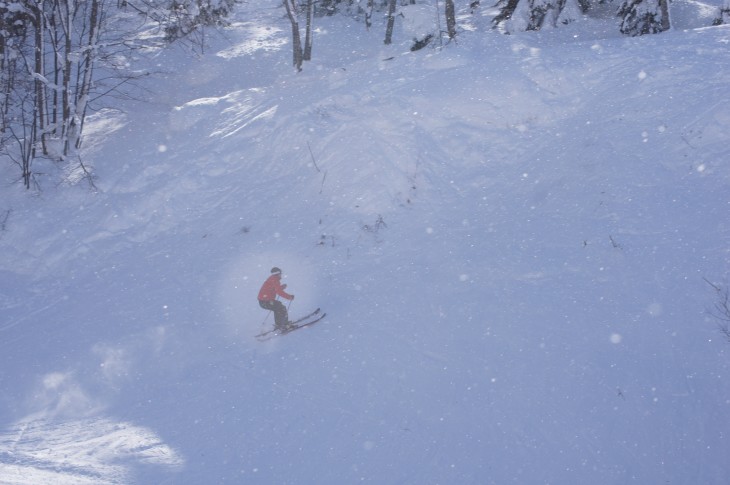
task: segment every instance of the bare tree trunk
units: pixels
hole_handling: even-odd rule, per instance
[[[46,20],[47,28],[49,39],[53,53],[53,83],[55,87],[59,86],[62,71],[60,62],[62,58],[59,36],[58,35],[57,12],[55,7],[50,13]],[[50,106],[48,106],[48,112],[49,122],[52,128],[51,135],[58,135],[58,127],[59,93],[57,88],[54,88],[51,93]]]
[[[32,175],[31,166],[32,162],[35,157],[35,140],[37,136],[37,127],[35,123],[30,125],[31,135],[23,138],[20,143],[21,150],[22,170],[22,174],[25,188],[30,190]],[[27,129],[27,125],[24,122],[24,129]]]
[[[445,0],[445,17],[448,35],[450,40],[456,38],[456,28],[455,11],[454,0]]]
[[[372,25],[372,17],[374,9],[374,1],[376,0],[367,0],[367,5],[365,13],[365,24],[367,29],[370,30],[369,29]]]
[[[88,45],[85,49],[83,73],[78,91],[78,98],[76,104],[75,122],[79,123],[78,128],[74,134],[75,139],[74,144],[77,149],[81,144],[81,131],[82,131],[88,104],[88,96],[91,86],[94,63],[96,58],[98,34],[101,22],[100,0],[91,0],[91,11],[89,17],[89,28]]]
[[[6,42],[6,38],[4,35],[0,35],[0,87],[3,95],[0,99],[0,133],[4,133],[6,128],[6,117],[8,112],[9,102],[8,96],[9,90],[10,72],[11,74],[9,59],[7,55]],[[4,15],[0,15],[0,31],[5,31],[6,28]]]
[[[70,127],[71,109],[71,95],[72,42],[71,36],[72,32],[71,28],[72,24],[72,20],[71,11],[68,2],[64,2],[65,11],[60,11],[60,23],[63,30],[65,39],[64,52],[64,59],[62,89],[62,105],[61,109],[62,113],[62,125],[61,136],[63,140],[65,154],[68,146],[67,140]]]
[[[12,101],[10,97],[14,87],[17,64],[17,60],[16,56],[10,54],[7,44],[6,36],[0,35],[0,79],[2,94],[0,98],[0,133],[5,133],[8,127],[9,122],[8,117]],[[0,19],[0,28],[3,32],[7,27],[5,23],[5,18],[3,15]]]
[[[32,177],[31,165],[34,158],[33,147],[35,136],[36,123],[27,121],[26,116],[27,112],[24,108],[25,100],[21,101],[21,108],[18,113],[19,118],[18,129],[22,131],[19,135],[11,123],[8,127],[12,137],[17,143],[19,160],[14,160],[21,168],[21,174],[25,188],[30,189]],[[33,97],[35,94],[27,93],[25,97]],[[32,104],[36,103],[33,99]]]
[[[303,60],[307,61],[311,60],[313,39],[313,22],[314,0],[307,0],[307,4],[305,38],[304,48],[303,55]]]
[[[34,84],[35,92],[33,122],[34,125],[32,142],[33,150],[33,156],[35,156],[35,146],[36,136],[40,133],[41,142],[43,154],[47,154],[45,127],[45,101],[44,68],[43,57],[45,49],[44,42],[44,21],[42,9],[44,4],[40,3],[33,8],[35,26],[34,77]]]
[[[389,0],[388,8],[386,32],[384,42],[387,45],[391,44],[394,25],[395,19],[395,14],[396,0]]]
[[[291,24],[292,30],[293,61],[293,65],[298,71],[302,71],[303,56],[303,52],[299,26],[297,16],[297,9],[296,0],[284,0],[284,4],[286,8],[287,14]]]
[[[670,25],[669,6],[668,7],[669,0],[659,0],[659,4],[661,15],[661,27],[662,31],[666,31],[670,29]]]
[[[501,6],[499,10],[499,14],[492,19],[492,23],[495,28],[499,26],[502,23],[510,19],[514,13],[518,5],[519,0],[506,0],[506,2]]]

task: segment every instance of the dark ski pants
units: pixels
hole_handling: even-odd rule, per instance
[[[263,308],[274,312],[275,320],[275,328],[283,328],[289,323],[288,314],[287,310],[283,303],[277,300],[273,300],[269,301],[259,300],[259,305]]]

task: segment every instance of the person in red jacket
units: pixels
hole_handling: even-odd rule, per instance
[[[281,284],[282,271],[277,267],[271,268],[271,274],[263,284],[259,292],[258,297],[259,305],[263,308],[274,312],[275,320],[275,330],[283,330],[290,324],[287,309],[281,301],[277,300],[277,295],[291,301],[295,297],[285,291],[287,284]]]

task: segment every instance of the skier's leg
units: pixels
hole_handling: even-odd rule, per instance
[[[282,319],[281,314],[281,310],[283,306],[279,301],[275,300],[269,301],[265,301],[259,300],[259,304],[261,307],[274,313],[275,323],[275,328],[280,328],[281,323]],[[282,321],[286,322],[286,318]],[[285,307],[283,311],[286,311]]]
[[[273,302],[273,309],[275,317],[275,324],[276,328],[282,329],[286,327],[289,323],[288,318],[288,313],[286,308],[281,301],[277,300]]]

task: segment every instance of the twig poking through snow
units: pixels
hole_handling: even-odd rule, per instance
[[[313,164],[316,169],[319,173],[323,173],[323,176],[319,193],[321,194],[323,191],[324,183],[326,179],[327,173],[326,171],[324,172],[319,168],[317,164],[310,145],[308,141],[307,144]]]

